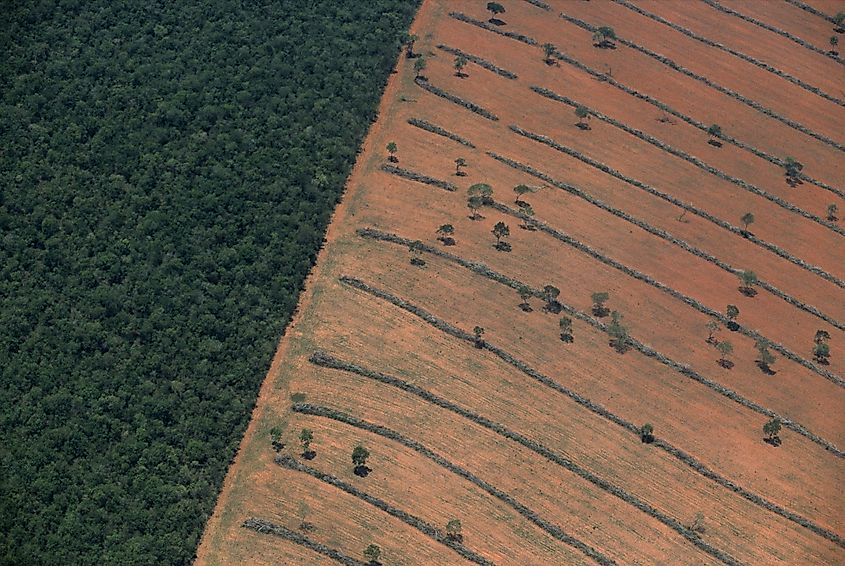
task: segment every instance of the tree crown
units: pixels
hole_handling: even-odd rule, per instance
[[[600,306],[604,304],[609,298],[609,292],[595,292],[591,294],[591,299],[593,303]]]
[[[359,444],[353,450],[352,455],[352,459],[353,463],[357,466],[361,466],[365,465],[368,458],[370,454],[368,450],[364,446]]]

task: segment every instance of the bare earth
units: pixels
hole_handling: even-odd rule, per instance
[[[552,2],[548,11],[521,0],[503,1],[505,25],[490,27],[535,39],[533,46],[450,17],[452,9],[486,22],[485,2],[426,0],[412,27],[430,84],[497,115],[494,122],[414,84],[414,61],[401,57],[328,232],[326,242],[260,391],[252,419],[198,550],[197,564],[337,564],[335,560],[286,538],[242,527],[246,518],[262,518],[364,564],[363,549],[378,544],[383,565],[472,564],[444,539],[448,520],[462,521],[463,547],[482,563],[525,565],[572,564],[844,564],[845,558],[845,240],[843,220],[825,221],[830,203],[845,217],[845,154],[845,109],[839,104],[613,2]],[[840,100],[845,99],[845,66],[771,32],[698,2],[638,0],[632,4],[772,66]],[[679,365],[665,364],[633,347],[618,354],[605,332],[574,316],[572,343],[560,340],[559,315],[544,312],[542,298],[531,297],[532,312],[522,312],[517,290],[450,259],[423,251],[424,266],[411,265],[408,245],[361,237],[360,228],[372,228],[441,250],[537,289],[554,284],[564,305],[591,315],[591,293],[605,290],[632,338]],[[817,184],[787,185],[782,167],[728,142],[714,148],[702,130],[565,61],[544,64],[544,42],[592,69],[703,124],[718,123],[725,134],[780,160],[794,156]],[[826,49],[834,24],[784,1],[719,3]],[[722,368],[705,326],[730,303],[740,307],[739,323],[784,349],[764,374],[753,337],[721,327],[714,339],[731,342],[733,369]],[[781,121],[621,43],[613,50],[594,48],[590,32],[559,17],[560,13],[600,26],[776,113]],[[539,189],[526,196],[542,229],[525,230],[516,216],[483,205],[479,221],[469,218],[466,189],[477,182],[492,185],[494,201],[517,211],[513,186],[526,183]],[[581,131],[571,106],[531,91],[532,85],[554,91],[696,158],[720,172],[719,176],[593,116]],[[429,525],[421,530],[372,504],[306,473],[276,465],[274,458],[287,455]],[[480,325],[487,347],[481,349],[382,297],[341,282],[341,275],[355,278],[469,334]],[[673,198],[738,228],[746,211],[757,218],[749,230],[759,239],[823,271],[821,276],[695,213],[685,214]],[[400,168],[456,185],[453,192],[384,172],[387,143],[396,142]],[[406,389],[355,373],[310,363],[315,351],[410,384]],[[315,408],[382,426],[424,447],[423,452],[336,418],[306,413]],[[473,55],[519,76],[507,79],[470,61],[461,79],[441,44]],[[638,183],[639,187],[554,148],[513,132],[511,125],[541,135]],[[743,296],[733,270],[750,270],[791,300],[757,286],[755,297]],[[475,144],[473,149],[407,123],[412,118],[430,122]],[[350,454],[358,443],[370,449],[369,476],[355,476]],[[773,413],[786,422],[777,447],[764,442],[762,428]],[[815,331],[829,332],[830,364],[813,359]],[[497,251],[491,229],[499,221],[509,225],[511,252]],[[302,428],[313,430],[316,459],[303,460],[298,439]],[[652,424],[658,443],[648,444],[621,423]],[[813,0],[806,3],[830,15],[845,9],[845,1]],[[545,181],[495,159],[488,151],[546,174]],[[452,223],[456,246],[443,247],[434,231]],[[768,199],[725,179],[725,175],[765,191]],[[281,430],[281,452],[270,446],[273,426]],[[455,158],[467,160],[466,176],[455,176]],[[817,138],[783,122],[798,122]]]

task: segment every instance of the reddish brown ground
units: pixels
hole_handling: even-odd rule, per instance
[[[331,561],[289,542],[239,527],[246,517],[256,516],[296,530],[304,520],[315,526],[308,536],[357,559],[370,542],[382,547],[384,564],[456,564],[464,561],[451,550],[374,507],[313,478],[274,465],[268,430],[282,426],[286,453],[298,457],[297,435],[303,427],[314,430],[316,459],[308,463],[442,529],[451,517],[462,520],[466,546],[497,564],[587,564],[593,561],[556,539],[483,490],[402,445],[334,420],[290,412],[291,396],[391,428],[500,489],[547,520],[621,564],[714,564],[718,561],[657,520],[532,451],[409,393],[353,374],[316,367],[306,360],[316,350],[404,379],[540,443],[684,524],[703,514],[704,540],[746,564],[836,564],[845,562],[843,548],[730,492],[663,452],[484,351],[445,334],[391,304],[337,282],[340,275],[352,275],[400,297],[465,330],[482,325],[487,339],[538,371],[633,423],[652,422],[657,435],[737,484],[843,536],[843,460],[790,430],[778,449],[761,442],[764,417],[634,350],[620,355],[608,346],[606,335],[577,320],[574,344],[559,341],[557,315],[519,310],[515,291],[445,260],[425,254],[426,267],[411,267],[405,247],[358,238],[356,228],[373,227],[436,245],[435,228],[453,223],[458,245],[448,250],[533,286],[557,285],[563,302],[588,312],[591,292],[605,289],[634,337],[752,401],[796,421],[836,445],[845,447],[845,391],[820,375],[779,355],[771,377],[756,368],[754,341],[723,329],[717,336],[734,344],[733,370],[720,368],[714,348],[705,343],[707,316],[656,289],[603,264],[544,233],[520,230],[518,219],[484,208],[480,222],[467,218],[465,188],[475,182],[491,183],[496,200],[512,205],[512,186],[541,182],[485,155],[489,150],[530,165],[761,278],[840,321],[845,319],[845,294],[842,289],[694,215],[679,222],[680,209],[562,153],[510,132],[510,123],[544,135],[736,225],[744,211],[756,214],[753,233],[840,277],[845,277],[842,237],[593,118],[590,132],[575,129],[572,108],[529,91],[532,84],[569,96],[819,215],[837,197],[812,185],[789,189],[779,167],[731,146],[712,148],[702,132],[680,121],[664,123],[656,109],[568,65],[549,67],[542,62],[543,51],[448,18],[451,2],[426,1],[414,25],[420,51],[430,56],[426,73],[433,84],[498,114],[494,123],[416,87],[410,62],[402,59],[382,101],[379,120],[369,134],[295,318],[276,354],[246,435],[198,551],[198,564],[327,564]],[[830,371],[845,376],[845,333],[762,290],[753,299],[741,296],[735,276],[565,191],[548,187],[529,197],[539,220],[719,311],[732,302],[741,308],[740,321],[809,360],[813,334],[822,327],[832,334]],[[625,47],[612,52],[591,48],[588,33],[550,13],[516,0],[505,3],[505,28],[548,42],[624,83],[775,155],[796,155],[810,175],[842,189],[845,184],[841,153]],[[619,33],[841,142],[845,115],[836,105],[614,4],[565,2],[555,7],[591,23],[612,25]],[[643,7],[759,58],[747,45],[771,56],[767,61],[841,97],[831,62],[771,33],[696,3],[641,2]],[[800,9],[738,7],[793,33],[825,27],[825,21]],[[389,141],[399,145],[400,166],[459,185],[455,194],[380,172]],[[510,81],[470,63],[465,80],[453,76],[452,56],[434,47],[441,42],[464,50],[520,75]],[[406,124],[410,116],[427,120],[475,142],[473,150]],[[372,474],[364,480],[352,475],[350,453],[358,442],[370,448]],[[510,225],[512,253],[496,252],[490,230],[498,220]],[[463,3],[460,10],[486,20],[482,3]],[[469,161],[467,178],[453,176],[457,156]],[[813,5],[834,14],[836,5],[815,0]]]

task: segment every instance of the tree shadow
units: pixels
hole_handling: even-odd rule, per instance
[[[717,363],[722,367],[729,370],[733,368],[735,364],[731,361],[726,359],[719,359]]]
[[[415,266],[422,267],[426,265],[426,262],[420,258],[413,258],[410,260],[410,264]]]
[[[741,294],[747,297],[752,298],[756,296],[757,295],[757,291],[751,287],[741,286],[738,289]]]
[[[589,124],[585,123],[576,123],[575,126],[581,130],[583,131],[587,131],[591,130],[591,128]]]
[[[630,349],[626,341],[620,341],[615,339],[611,339],[608,344],[611,347],[619,354],[625,354]]]
[[[523,312],[533,312],[533,309],[529,303],[525,302],[518,305]]]
[[[271,445],[273,446],[274,451],[279,452],[283,449],[284,449],[286,445],[287,444],[276,441],[272,441]]]
[[[306,460],[313,460],[316,456],[317,455],[316,451],[312,450],[309,450],[302,453],[301,457]]]
[[[772,369],[769,365],[759,360],[755,360],[757,367],[765,374],[771,376],[776,375],[777,372]]]
[[[600,42],[593,43],[593,46],[600,49],[608,49],[613,50],[617,49],[617,45],[608,40],[603,40]]]
[[[354,468],[353,472],[356,476],[364,478],[368,476],[372,469],[365,465],[361,465]]]
[[[593,315],[599,318],[604,318],[610,314],[610,309],[606,307],[601,307],[593,306],[592,311]]]
[[[779,447],[782,443],[781,438],[780,440],[779,436],[774,436],[776,437],[770,438],[767,437],[763,439],[765,443],[766,443],[774,447]]]
[[[497,18],[491,18],[487,21],[490,23],[497,26],[502,26],[506,25],[506,22]]]
[[[562,342],[569,343],[573,343],[574,341],[574,337],[570,334],[560,334],[560,338]]]
[[[559,301],[555,300],[545,304],[542,310],[546,313],[559,314],[562,310],[562,305]]]
[[[712,146],[719,148],[720,148],[723,146],[722,142],[716,141],[718,140],[712,140],[712,139],[707,142],[707,143]]]
[[[512,247],[510,243],[502,241],[495,243],[494,248],[499,251],[508,252],[512,251]]]
[[[731,331],[734,332],[738,331],[740,329],[740,325],[737,322],[733,321],[728,321],[726,324],[726,328]]]

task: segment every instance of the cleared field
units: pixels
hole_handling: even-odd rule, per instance
[[[845,210],[842,150],[845,110],[835,101],[631,10],[619,2],[502,2],[501,24],[490,24],[485,2],[425,1],[412,28],[425,68],[403,55],[382,101],[380,117],[367,138],[296,316],[280,345],[241,447],[198,553],[197,564],[288,564],[367,563],[363,550],[371,543],[381,547],[381,564],[840,564],[845,562],[845,421],[845,249],[841,222],[826,219],[828,203]],[[834,97],[843,97],[840,64],[763,28],[700,3],[639,2],[635,5],[766,63]],[[801,7],[719,2],[802,37],[832,27],[829,21]],[[612,27],[620,37],[659,54],[720,87],[678,72],[638,48],[598,49],[574,19]],[[612,345],[610,317],[594,315],[591,293],[609,292],[608,309],[619,312],[627,335]],[[790,188],[781,161],[789,154],[804,164],[805,183]],[[353,473],[352,450],[360,443],[370,451],[366,478]],[[817,330],[826,331],[831,352],[828,364],[812,355]],[[729,138],[717,149],[697,123],[719,123]],[[775,416],[783,423],[778,446],[764,442],[763,425]],[[467,188],[480,182],[493,191],[469,210]],[[739,271],[756,272],[755,296],[740,293]],[[301,429],[311,430],[316,458],[304,459],[299,440]],[[583,130],[566,98],[595,112]],[[725,329],[727,304],[740,308],[736,331]],[[776,361],[761,365],[756,343],[767,341]],[[726,369],[713,343],[726,341],[734,346]],[[499,221],[510,227],[502,249],[491,231]],[[436,230],[451,224],[455,245],[443,246]],[[560,317],[570,317],[573,341],[561,338]],[[537,189],[517,202],[512,188],[522,183]],[[640,426],[653,424],[654,442],[641,442]],[[455,54],[467,57],[463,78],[455,74]],[[447,535],[446,524],[461,521],[462,538]],[[740,217],[748,211],[757,219],[745,235]],[[546,284],[557,287],[556,304],[543,296]],[[385,146],[394,141],[398,162],[388,162]],[[709,342],[707,325],[715,320],[722,326]],[[769,116],[731,93],[778,113]],[[833,14],[832,3],[806,3]],[[464,175],[456,175],[456,159],[465,159]]]

